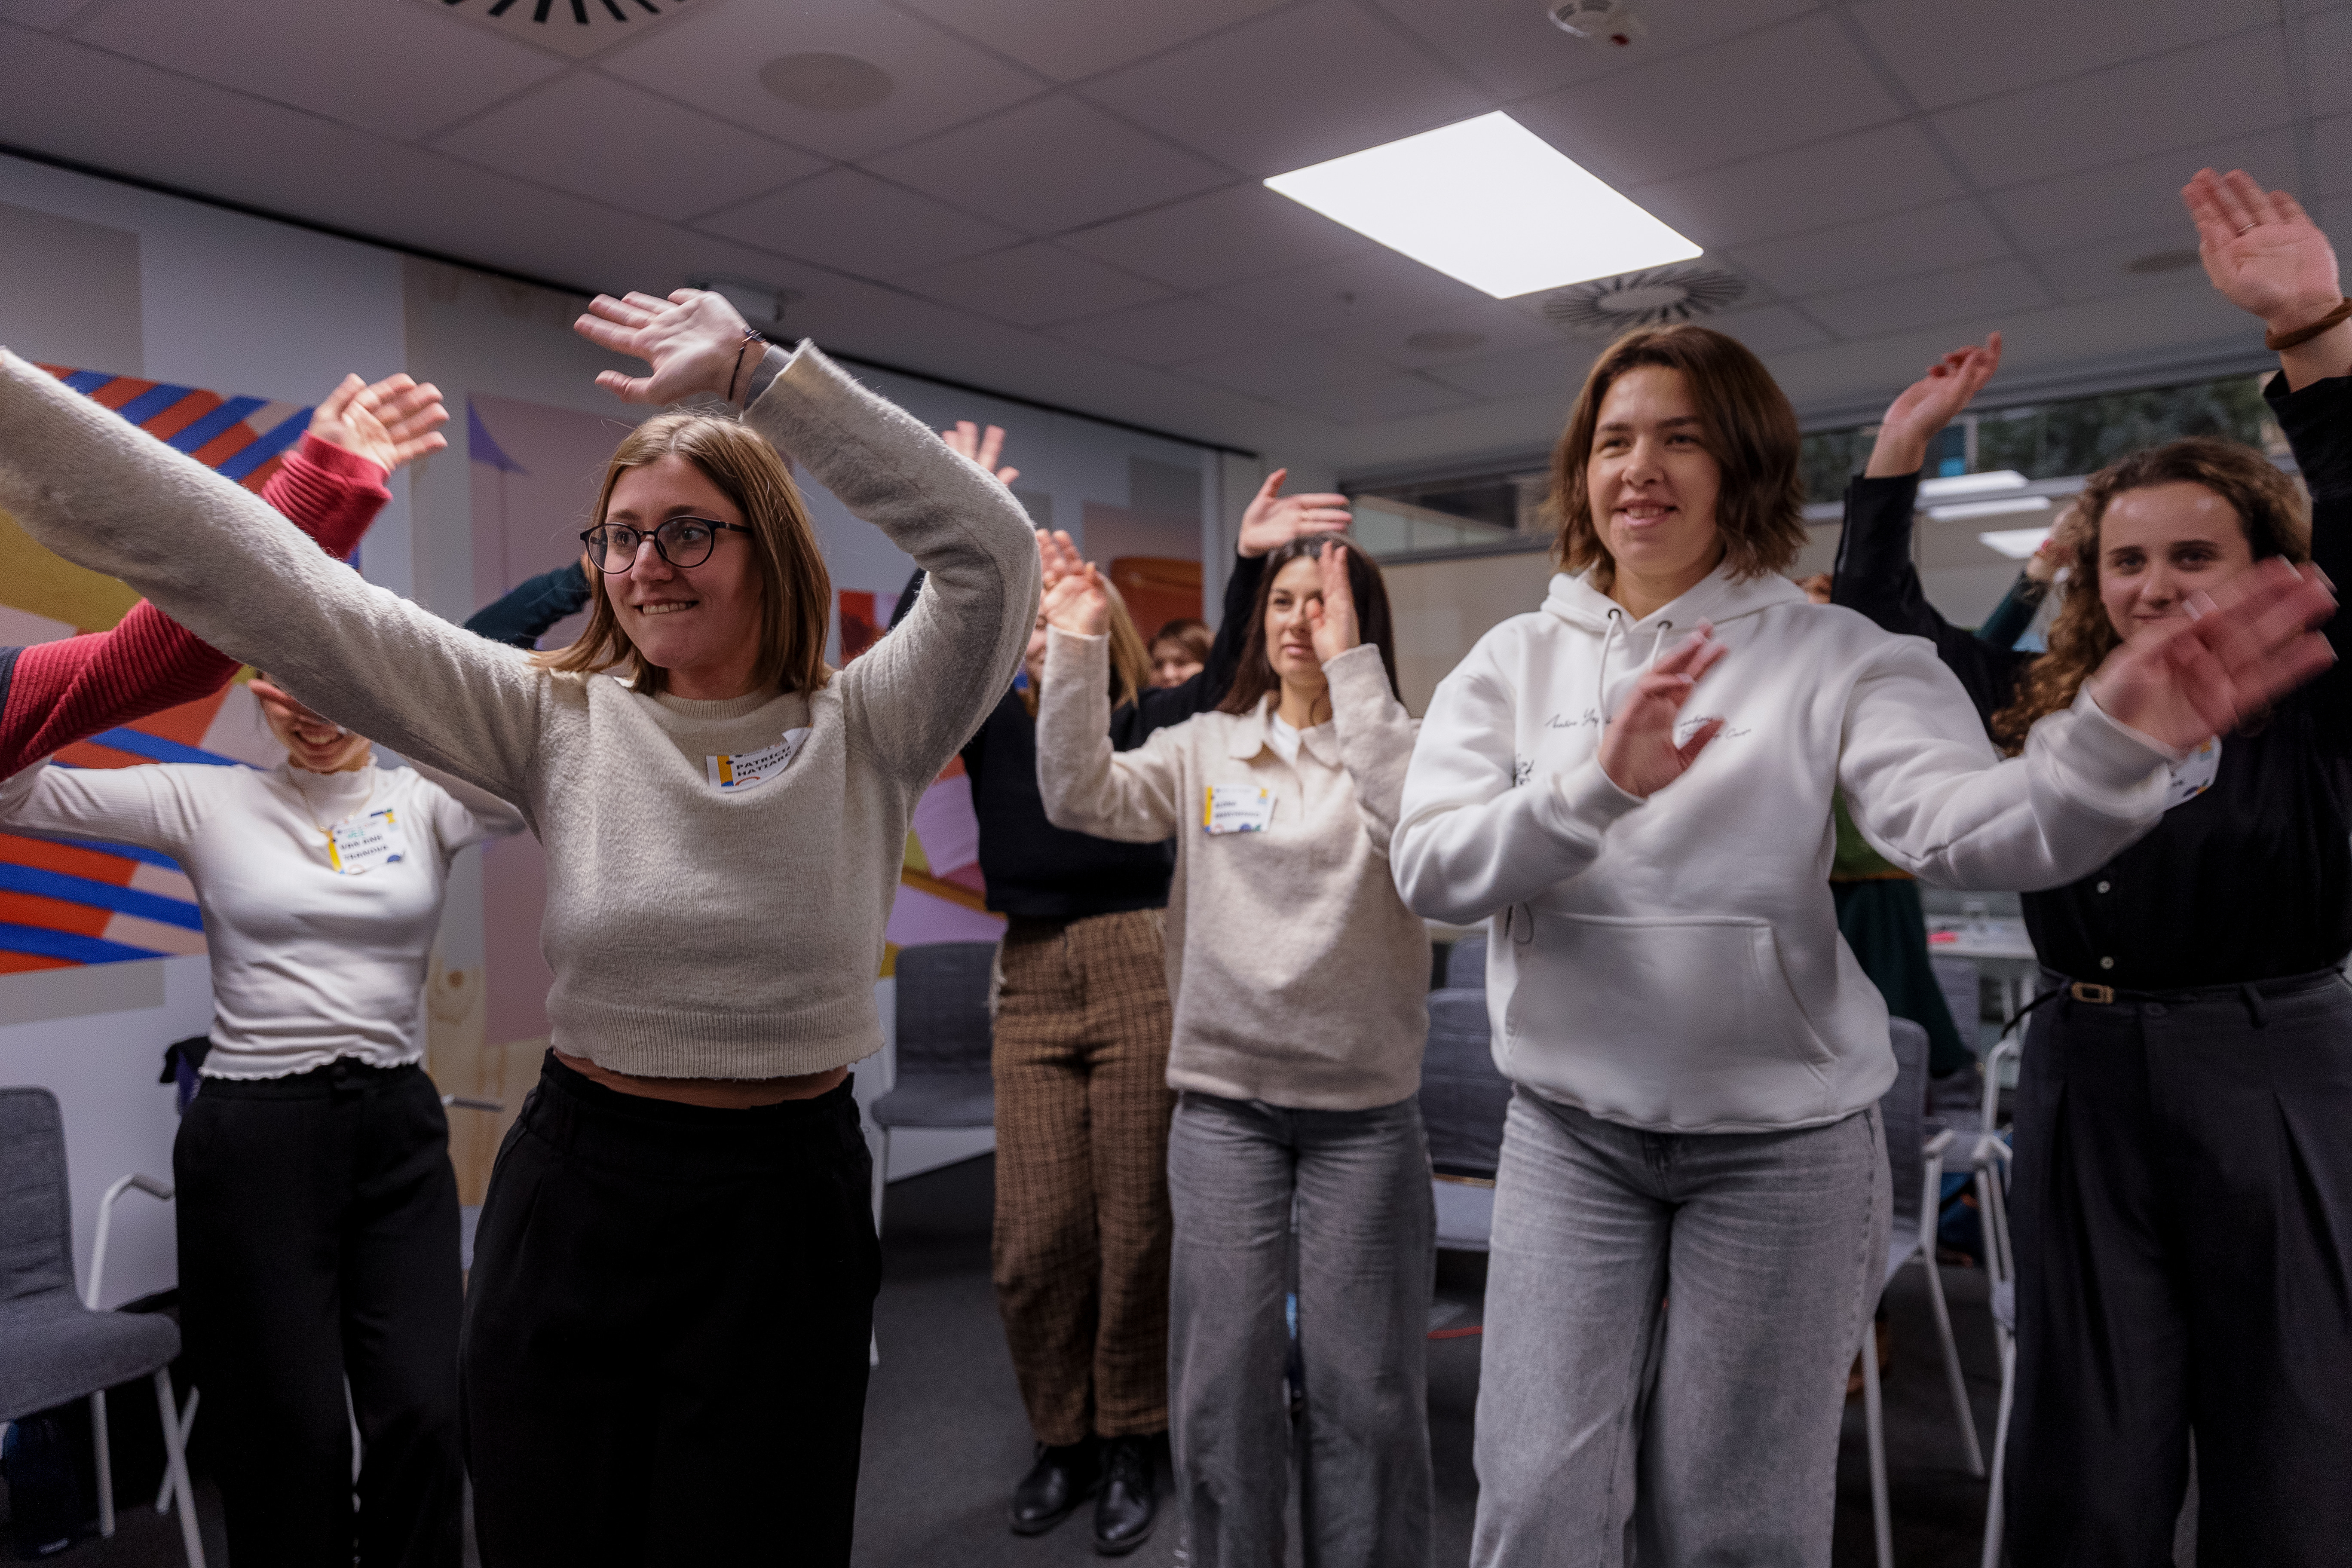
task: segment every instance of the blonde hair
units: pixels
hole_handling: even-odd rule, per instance
[[[608,463],[593,511],[591,527],[604,525],[615,485],[625,472],[675,455],[691,462],[742,513],[761,590],[760,657],[752,672],[756,689],[813,690],[824,686],[832,672],[823,660],[833,602],[830,579],[804,504],[782,459],[766,440],[737,419],[689,413],[667,413],[647,420],[622,440]],[[619,624],[602,571],[588,571],[592,597],[590,621],[580,637],[568,647],[533,654],[531,662],[544,668],[596,673],[621,666],[636,691],[651,697],[667,689],[667,671],[646,660]]]

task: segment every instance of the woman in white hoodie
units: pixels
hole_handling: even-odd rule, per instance
[[[1837,792],[1875,848],[1924,880],[1978,889],[2051,887],[2095,867],[2158,820],[2168,760],[2326,664],[2327,649],[2309,629],[2333,605],[2324,584],[2277,564],[2195,621],[2152,630],[2119,649],[2072,709],[2042,721],[2020,759],[1998,761],[1965,693],[1927,645],[1807,599],[1781,575],[1802,542],[1794,413],[1757,359],[1727,335],[1683,325],[1628,333],[1591,371],[1554,458],[1563,572],[1541,610],[1495,627],[1436,691],[1411,765],[1391,856],[1400,891],[1417,912],[1462,923],[1491,919],[1489,984],[1498,1066],[1516,1081],[1497,1189],[1477,1429],[1475,1563],[1698,1562],[1827,1563],[1843,1383],[1880,1289],[1888,1222],[1887,1152],[1874,1107],[1895,1076],[1884,1004],[1838,937],[1827,883]]]

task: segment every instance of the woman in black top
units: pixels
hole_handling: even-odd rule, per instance
[[[2352,1531],[2352,996],[2338,972],[2352,946],[2352,689],[2340,664],[2241,730],[2175,764],[2172,802],[2160,826],[2089,878],[2023,897],[2024,916],[2052,985],[2029,1030],[2016,1110],[2017,1384],[2006,1498],[2016,1563],[2168,1563],[2195,1432],[2202,1564],[2340,1563]],[[2132,455],[2092,479],[2060,541],[2068,568],[2043,656],[2000,649],[1951,626],[1926,603],[1910,563],[1910,520],[1925,440],[1961,408],[1989,369],[1979,349],[1948,357],[1891,408],[1868,468],[1850,488],[1834,596],[1891,630],[1929,637],[1970,692],[1996,741],[2014,752],[2035,719],[2075,701],[2084,678],[2137,622],[2198,611],[2200,595],[2264,556],[2309,557],[2337,582],[2352,581],[2352,341],[2329,242],[2289,197],[2204,170],[2185,192],[2214,287],[2267,324],[2284,372],[2264,389],[2312,493],[2308,518],[2288,479],[2249,447],[2197,437]]]

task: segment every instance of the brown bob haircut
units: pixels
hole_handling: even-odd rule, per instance
[[[1250,614],[1251,617],[1233,682],[1218,710],[1234,714],[1249,714],[1268,692],[1278,692],[1280,683],[1266,651],[1265,629],[1267,606],[1277,578],[1291,561],[1319,558],[1332,536],[1314,535],[1291,540],[1270,552]],[[1378,647],[1392,695],[1399,693],[1391,612],[1382,576],[1376,563],[1359,547],[1350,544],[1346,557],[1349,586],[1354,599],[1361,643]]]
[[[1696,405],[1702,443],[1721,471],[1716,518],[1732,574],[1740,581],[1784,572],[1796,560],[1806,540],[1798,421],[1789,401],[1755,354],[1735,338],[1706,327],[1681,324],[1632,330],[1613,342],[1590,370],[1552,458],[1552,499],[1560,518],[1555,555],[1568,572],[1594,568],[1595,584],[1605,590],[1613,581],[1613,563],[1591,506],[1586,478],[1603,402],[1615,381],[1629,371],[1650,365],[1680,372]]]
[[[2232,439],[2197,436],[2132,453],[2091,477],[2057,530],[2057,565],[2066,572],[2047,635],[2048,650],[2025,668],[2012,702],[1992,717],[1995,742],[2011,754],[2021,751],[2033,722],[2074,702],[2084,681],[2120,643],[2100,593],[2101,536],[2104,515],[2117,497],[2131,490],[2179,482],[2197,484],[2219,496],[2233,509],[2255,561],[2280,555],[2300,566],[2309,560],[2311,526],[2308,506],[2295,483],[2257,449]]]
[[[751,531],[749,540],[761,592],[761,654],[752,674],[757,690],[815,690],[832,673],[823,660],[832,604],[831,582],[806,510],[782,459],[765,439],[735,418],[675,411],[648,419],[624,438],[607,463],[589,526],[604,524],[616,484],[625,472],[675,455],[688,459],[731,501]],[[656,696],[667,688],[667,671],[646,660],[620,626],[603,572],[590,569],[591,618],[578,641],[532,657],[541,668],[572,672],[601,672],[619,667],[639,694]]]

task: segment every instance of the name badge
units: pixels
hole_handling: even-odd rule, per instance
[[[2221,752],[2221,740],[2217,737],[2209,739],[2187,759],[2170,765],[2168,784],[2163,809],[2168,811],[2205,792],[2216,780]]]
[[[707,758],[707,773],[710,783],[724,792],[748,788],[785,771],[811,731],[807,726],[786,731],[776,744],[749,753],[711,755]]]
[[[332,825],[324,830],[329,841],[330,863],[338,873],[354,877],[406,858],[405,834],[390,807]]]
[[[1204,791],[1203,827],[1209,835],[1263,832],[1269,826],[1275,805],[1269,788],[1238,785],[1211,785]]]

